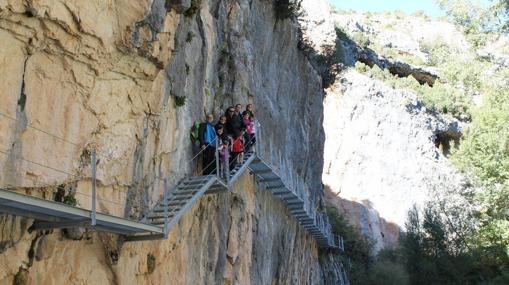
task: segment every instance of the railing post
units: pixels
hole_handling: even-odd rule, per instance
[[[261,126],[258,120],[256,120],[255,123],[255,142],[254,151],[260,155],[261,154],[260,147],[260,138]]]
[[[220,169],[219,152],[219,138],[217,135],[215,138],[215,150],[216,168],[216,175],[219,180],[220,178]]]
[[[164,236],[166,240],[168,233],[168,193],[167,180],[165,177],[164,182],[164,192],[163,197],[164,215],[164,227],[163,232],[164,230]]]
[[[225,164],[226,164],[225,167],[226,180],[228,188],[229,188],[230,184],[230,164],[229,160],[230,158],[229,153],[229,149],[228,149],[224,152],[226,153]]]
[[[94,149],[93,148],[91,160],[92,172],[92,196],[91,215],[91,224],[92,226],[96,226],[96,150]]]

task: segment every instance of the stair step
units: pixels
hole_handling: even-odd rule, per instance
[[[195,188],[197,189],[187,190],[178,191],[174,193],[174,197],[177,196],[179,196],[191,194],[196,192],[200,189],[199,188]]]
[[[170,207],[178,205],[182,205],[186,203],[186,201],[184,200],[175,200],[177,201],[172,201],[168,203],[169,208]]]
[[[151,215],[147,217],[148,219],[155,220],[160,219],[164,219],[164,214],[159,214],[161,215]],[[169,213],[168,215],[168,219],[171,219],[174,215],[176,213]]]
[[[182,182],[181,184],[184,185],[190,185],[206,183],[206,180],[207,182],[209,178],[205,178],[207,179],[203,179],[189,180],[189,179]]]
[[[179,192],[178,190],[185,190],[198,189],[202,187],[202,186],[206,184],[206,182],[203,182],[194,184],[187,185],[189,184],[183,185],[179,185],[177,188],[177,192]]]
[[[181,209],[180,208],[180,207],[175,206],[168,208],[168,213],[175,212]],[[161,206],[159,207],[154,209],[153,212],[156,213],[160,213],[164,212],[164,210],[163,206]]]
[[[182,194],[184,195],[174,196],[170,199],[171,201],[176,200],[188,200],[190,199],[195,195],[191,194],[184,194],[186,195]]]

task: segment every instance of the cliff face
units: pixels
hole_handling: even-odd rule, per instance
[[[326,194],[328,202],[337,206],[362,233],[375,241],[374,252],[383,248],[396,246],[408,212],[415,205],[421,207],[428,201],[447,196],[449,201],[459,202],[461,198],[454,194],[469,188],[467,179],[459,173],[446,157],[454,140],[459,141],[463,125],[458,120],[427,108],[415,92],[393,88],[388,84],[360,73],[353,66],[358,61],[371,65],[376,65],[398,76],[411,78],[416,80],[434,77],[432,81],[422,80],[421,84],[432,85],[441,73],[426,66],[430,54],[424,47],[430,43],[440,42],[466,58],[474,56],[463,34],[450,23],[421,16],[398,14],[368,14],[341,12],[330,16],[343,34],[337,40],[338,51],[343,60],[344,69],[332,87],[328,89],[324,105],[324,127],[326,135],[323,181],[329,190]]]
[[[407,212],[414,204],[421,206],[438,192],[443,192],[451,187],[461,187],[464,181],[434,142],[440,134],[458,133],[458,123],[429,112],[416,98],[415,94],[391,88],[380,82],[354,71],[343,74],[340,82],[330,90],[325,101],[325,120],[324,124],[327,134],[325,153],[324,183],[344,201],[336,201],[363,233],[377,241],[375,250],[396,245],[400,230],[404,228]]]
[[[171,1],[17,1],[0,1],[0,39],[4,44],[0,46],[0,104],[2,113],[17,120],[0,119],[0,148],[8,154],[0,156],[0,183],[2,187],[50,199],[58,184],[77,190],[78,206],[89,207],[90,151],[96,148],[98,157],[98,209],[102,212],[137,219],[161,197],[164,177],[173,185],[194,170],[189,139],[190,126],[207,112],[218,114],[233,103],[255,103],[256,115],[262,126],[262,154],[276,168],[286,182],[312,202],[321,184],[321,172],[323,164],[322,91],[320,79],[303,54],[297,49],[298,29],[292,21],[276,19],[272,0],[207,1]],[[168,240],[124,244],[114,235],[57,230],[42,232],[27,232],[32,220],[2,215],[0,262],[0,283],[22,282],[17,284],[51,283],[106,284],[315,284],[344,282],[330,269],[326,275],[320,266],[316,244],[289,216],[283,205],[268,193],[259,190],[246,173],[230,193],[202,198],[171,232]],[[25,161],[20,158],[50,166],[59,172]],[[56,138],[37,131],[34,127],[60,137]]]

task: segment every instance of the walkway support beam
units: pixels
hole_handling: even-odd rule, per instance
[[[97,223],[96,218],[96,150],[94,149],[93,148],[91,160],[92,172],[92,194],[91,215],[91,225],[95,227]]]

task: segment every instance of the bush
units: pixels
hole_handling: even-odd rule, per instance
[[[201,7],[202,1],[203,0],[191,0],[191,4],[190,8],[186,11],[185,10],[184,14],[186,17],[191,17],[195,15]]]
[[[367,283],[375,285],[404,285],[409,284],[409,276],[402,264],[394,263],[396,262],[382,260],[377,262],[372,266],[368,272],[368,281]]]
[[[187,34],[186,38],[186,42],[189,43],[191,43],[195,35],[194,34],[192,31],[189,31]]]
[[[337,48],[333,47],[323,47],[323,53],[312,56],[311,60],[315,68],[321,77],[322,79],[322,84],[323,88],[327,88],[331,86],[335,82],[337,75],[339,71],[338,64],[340,61],[340,57],[339,57]]]
[[[452,154],[452,161],[463,170],[475,174],[479,184],[484,190],[477,193],[472,201],[479,209],[477,215],[480,225],[474,239],[477,244],[484,246],[502,247],[509,258],[509,214],[507,210],[509,206],[509,127],[509,92],[506,87],[509,76],[505,74],[506,78],[483,82],[484,104],[472,114],[472,123],[465,133],[459,149]]]
[[[77,200],[74,195],[75,194],[69,193],[68,195],[64,196],[63,201],[63,203],[72,206],[77,206]]]
[[[175,106],[177,107],[181,107],[185,105],[186,101],[186,97],[184,96],[174,96],[175,100],[174,103],[175,101]]]
[[[407,232],[401,237],[401,247],[407,271],[410,277],[411,284],[505,284],[509,281],[504,273],[509,269],[509,262],[507,256],[500,254],[501,250],[493,250],[493,248],[469,246],[457,246],[467,242],[452,229],[446,225],[448,220],[436,209],[430,204],[424,210],[422,217],[416,208],[410,211],[406,225]]]
[[[377,66],[371,67],[359,62],[355,66],[356,70],[369,76],[374,79],[381,80],[385,82],[394,88],[401,89],[406,89],[415,92],[428,109],[447,114],[449,114],[464,121],[469,121],[471,117],[472,98],[463,90],[444,82],[437,81],[433,87],[426,85],[420,85],[414,78],[410,77],[401,78],[395,75],[393,75],[387,70],[382,70]]]
[[[351,37],[352,40],[358,44],[361,48],[365,48],[369,46],[370,42],[369,38],[363,33],[361,32],[354,32]]]
[[[275,0],[274,4],[274,8],[276,16],[276,18],[280,20],[291,19],[297,19],[300,15],[301,4],[302,0]]]

